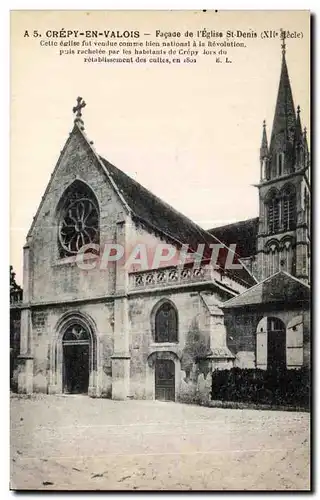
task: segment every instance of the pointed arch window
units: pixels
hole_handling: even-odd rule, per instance
[[[282,176],[284,172],[284,154],[285,153],[281,152],[277,154],[277,174],[278,176]]]
[[[84,245],[93,244],[99,244],[100,237],[99,232],[99,209],[97,200],[93,192],[88,185],[80,181],[75,181],[64,193],[60,201],[58,209],[59,218],[58,225],[58,240],[60,257],[75,256]],[[91,253],[95,253],[92,248],[88,249]]]
[[[271,178],[271,170],[270,161],[269,159],[265,159],[264,162],[264,168],[265,178],[266,180],[270,180]]]
[[[295,257],[293,248],[294,246],[294,240],[291,238],[286,237],[286,238],[281,241],[280,244],[280,269],[281,269],[291,274],[294,274],[294,257]]]
[[[265,251],[266,252],[267,268],[267,276],[270,276],[274,274],[279,271],[279,246],[277,241],[272,241],[267,244]]]
[[[159,343],[166,342],[174,343],[178,342],[178,318],[176,310],[170,302],[164,302],[157,311],[155,317],[155,342]]]
[[[294,187],[290,185],[285,188],[282,193],[282,225],[284,230],[291,230],[295,228],[296,216],[296,195]]]

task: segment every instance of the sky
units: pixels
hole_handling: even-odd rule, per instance
[[[73,126],[72,108],[79,94],[88,103],[83,112],[86,133],[100,154],[167,202],[203,227],[208,228],[258,216],[258,189],[252,185],[259,181],[259,152],[263,122],[266,118],[268,136],[270,136],[281,66],[281,42],[277,39],[260,39],[261,30],[289,30],[303,33],[303,38],[287,40],[287,61],[295,105],[300,104],[302,124],[310,128],[309,77],[309,17],[307,12],[291,11],[148,12],[23,11],[11,13],[11,115],[10,258],[20,284],[22,275],[22,249],[28,231],[60,153]],[[257,31],[258,38],[245,38],[246,48],[229,49],[232,64],[215,64],[215,57],[201,57],[196,64],[114,65],[84,63],[80,57],[59,54],[59,47],[41,46],[38,38],[24,37],[25,30],[44,32],[48,29],[125,29],[151,33],[154,41],[156,29],[167,31],[195,31],[204,27],[208,30],[224,31],[228,30]]]

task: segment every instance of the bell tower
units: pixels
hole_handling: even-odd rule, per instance
[[[306,128],[302,131],[300,112],[300,105],[295,109],[286,59],[286,49],[285,38],[282,38],[282,57],[280,79],[274,117],[269,146],[265,120],[263,124],[262,139],[260,150],[260,182],[256,186],[259,191],[259,227],[257,239],[257,272],[259,281],[264,279],[281,270],[286,271],[305,282],[309,282],[310,272],[310,202],[309,153]]]

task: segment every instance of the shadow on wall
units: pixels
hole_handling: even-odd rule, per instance
[[[205,335],[200,329],[196,317],[192,322],[186,337],[186,342],[182,353],[181,362],[181,381],[179,399],[180,401],[190,403],[204,403],[209,401],[211,388],[212,379],[210,371],[209,360],[203,359],[210,354],[210,341],[209,336]]]
[[[19,365],[18,354],[13,352],[10,349],[10,390],[13,392],[17,393],[18,391],[18,378],[20,370]]]
[[[105,361],[103,365],[102,378],[101,397],[109,399],[113,398],[112,397],[112,367],[110,361]]]

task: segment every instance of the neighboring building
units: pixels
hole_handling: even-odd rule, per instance
[[[162,201],[96,153],[85,133],[81,113],[84,103],[78,98],[74,127],[62,151],[28,234],[24,252],[23,303],[21,307],[20,365],[17,374],[20,392],[85,393],[95,397],[165,399],[189,401],[199,397],[208,398],[211,382],[211,370],[234,367],[276,367],[298,368],[309,363],[309,288],[308,284],[309,230],[309,210],[308,151],[306,135],[302,133],[299,114],[295,114],[284,51],[271,143],[268,147],[264,126],[261,153],[260,211],[259,218],[206,231]],[[203,244],[204,254],[199,266],[157,265],[142,272],[133,261],[128,268],[121,259],[106,266],[97,258],[98,248],[106,243],[124,248],[126,257],[137,242],[146,245],[152,255],[162,243],[173,245],[181,253],[185,244],[194,252]],[[207,266],[210,245],[222,242],[227,246],[237,243],[236,263],[241,259],[245,265],[237,269],[225,269],[223,250],[216,270]],[[76,264],[76,255],[87,244],[91,245],[83,255],[86,271]]]
[[[225,314],[225,323],[228,334],[228,346],[232,352],[237,352],[236,366],[243,368],[279,369],[284,368],[292,369],[310,366],[310,287],[298,279],[284,271],[279,271],[251,288],[242,294],[226,302],[222,307]]]
[[[17,380],[14,380],[14,373],[17,368],[18,362],[18,358],[20,351],[20,308],[22,303],[23,297],[23,292],[21,287],[17,284],[15,279],[16,273],[14,273],[12,265],[10,268],[10,389],[17,389]]]

